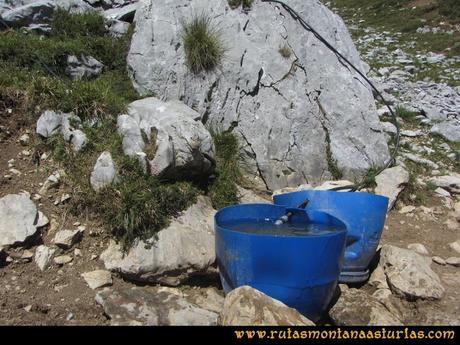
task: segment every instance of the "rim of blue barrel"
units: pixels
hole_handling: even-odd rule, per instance
[[[283,196],[288,195],[290,195],[305,192],[326,193],[335,193],[347,195],[357,195],[362,196],[363,194],[367,196],[372,197],[380,198],[388,202],[389,198],[383,195],[366,192],[358,191],[342,191],[326,190],[308,189],[304,189],[302,190],[296,191],[283,193],[275,195],[273,195],[273,202],[276,197],[283,195]],[[277,206],[282,206],[284,205],[278,204],[274,204]]]
[[[300,209],[273,204],[267,203],[245,203],[243,204],[231,205],[220,209],[216,213],[214,217],[215,226],[220,230],[236,233],[253,237],[272,237],[295,238],[304,238],[327,237],[331,237],[335,236],[340,233],[347,232],[346,224],[337,218],[331,215],[326,212],[320,211],[316,211],[304,209]],[[219,215],[229,209],[234,208],[241,207],[256,206],[262,206],[274,208],[289,209],[296,209],[303,212],[309,213],[313,213],[324,214],[334,220],[340,228],[335,231],[327,233],[316,235],[307,236],[303,235],[278,235],[259,233],[245,232],[227,228],[219,224],[218,219],[217,219]],[[275,221],[277,218],[271,218],[269,219]],[[245,219],[252,219],[250,218],[242,218]]]

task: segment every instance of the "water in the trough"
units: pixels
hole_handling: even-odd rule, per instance
[[[248,233],[268,235],[279,236],[317,236],[335,232],[343,229],[342,227],[333,225],[318,224],[312,223],[293,223],[289,222],[278,225],[275,224],[275,220],[256,220],[253,219],[249,220],[244,220],[222,224],[222,227],[236,231]]]

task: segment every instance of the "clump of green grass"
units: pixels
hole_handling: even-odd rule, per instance
[[[205,14],[201,14],[193,17],[189,23],[184,23],[182,36],[185,52],[186,64],[193,73],[199,73],[203,71],[208,72],[212,71],[220,65],[225,54],[225,48],[219,31],[213,24],[211,18]]]
[[[253,1],[254,0],[228,0],[228,5],[229,3],[230,8],[235,9],[241,6],[246,10],[251,8]]]
[[[214,207],[217,209],[238,203],[239,199],[237,186],[237,182],[242,183],[244,180],[241,168],[242,161],[240,154],[240,147],[237,136],[230,131],[224,131],[212,129],[210,131],[213,138],[216,150],[216,175],[215,179],[211,184],[209,188],[209,197],[210,195]]]
[[[278,51],[281,55],[284,58],[289,59],[291,57],[292,53],[292,52],[288,45],[285,44],[284,46],[280,47]]]
[[[370,188],[372,189],[376,187],[376,185],[377,187],[376,178],[379,173],[381,169],[380,169],[376,167],[371,167],[367,172],[363,179],[362,183],[362,187],[365,188]]]
[[[416,117],[419,115],[417,112],[410,111],[402,106],[397,106],[395,109],[395,113],[397,117],[399,117],[405,121],[406,121],[413,124],[415,123],[415,124],[419,122]]]

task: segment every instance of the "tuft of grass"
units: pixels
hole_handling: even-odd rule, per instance
[[[213,25],[211,18],[205,14],[201,14],[193,17],[189,23],[184,23],[182,36],[185,52],[186,64],[193,73],[199,73],[203,71],[210,72],[220,65],[225,54],[225,48],[221,38],[221,35],[217,28]]]
[[[363,188],[375,188],[377,185],[376,181],[376,177],[380,171],[380,169],[376,167],[371,167],[367,172],[362,181]]]
[[[280,47],[278,51],[281,55],[284,58],[289,59],[291,57],[292,53],[292,52],[288,45],[285,44],[284,46]]]
[[[407,110],[407,109],[402,106],[398,106],[395,108],[395,112],[396,116],[402,118],[404,122],[405,121],[412,124],[418,124],[419,122],[416,117],[420,114],[419,113]]]
[[[213,138],[216,150],[216,175],[215,179],[211,184],[209,188],[209,195],[215,208],[219,209],[239,202],[238,191],[236,182],[244,182],[243,175],[241,171],[241,166],[240,145],[235,134],[230,131],[224,131],[213,129],[211,129],[210,132]]]

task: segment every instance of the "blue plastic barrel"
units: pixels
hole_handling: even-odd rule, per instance
[[[308,199],[309,201],[306,210],[313,210],[325,212],[341,220],[347,226],[347,243],[345,253],[345,258],[339,282],[362,282],[368,279],[369,275],[368,265],[374,256],[382,233],[385,221],[389,199],[383,196],[361,192],[344,192],[313,190],[305,190],[303,191],[288,193],[274,196],[274,204],[290,207],[298,205]]]
[[[294,223],[331,225],[335,227],[333,232],[314,235],[290,236],[241,232],[231,228],[235,222],[247,222],[274,221],[287,213],[287,208],[270,204],[242,204],[221,209],[215,216],[216,242],[216,251],[218,266],[223,287],[226,292],[244,285],[248,285],[296,309],[313,321],[317,320],[326,309],[332,297],[337,284],[342,265],[346,236],[346,229],[344,224],[335,218],[323,212],[299,210],[293,210],[294,214],[289,220]]]

